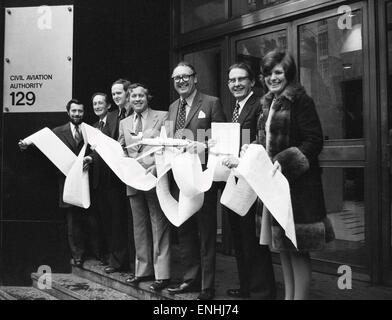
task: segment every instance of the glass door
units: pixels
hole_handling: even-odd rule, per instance
[[[191,48],[185,51],[181,52],[180,57],[194,66],[197,72],[198,82],[197,89],[206,94],[218,97],[220,98],[223,106],[227,105],[225,98],[225,91],[226,87],[222,84],[224,83],[223,79],[226,67],[226,60],[223,52],[227,52],[227,46],[225,40],[220,41],[203,45],[199,45],[195,48]],[[217,240],[219,245],[223,246],[223,252],[225,247],[225,242],[223,238],[223,231],[225,222],[222,218],[222,211],[219,199],[221,194],[221,190],[218,191],[217,212]]]
[[[381,134],[383,155],[382,168],[383,201],[382,230],[382,246],[383,250],[382,257],[383,281],[391,285],[392,283],[392,191],[392,98],[392,0],[385,0],[379,2],[379,12],[380,22],[379,27],[380,59],[381,109]]]
[[[339,265],[344,264],[366,273],[369,267],[369,254],[368,247],[369,223],[368,214],[370,207],[366,200],[370,179],[368,175],[366,151],[368,132],[369,125],[367,116],[370,111],[367,102],[368,95],[367,46],[366,8],[361,4],[350,5],[352,10],[345,21],[336,9],[293,22],[295,45],[293,49],[297,57],[300,81],[314,101],[322,124],[324,139],[324,149],[320,156],[320,162],[323,172],[322,177],[328,217],[332,222],[336,235],[336,240],[326,246],[326,250],[312,254],[312,258]]]

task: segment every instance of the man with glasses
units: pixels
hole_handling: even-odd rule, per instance
[[[199,290],[201,281],[201,292],[197,300],[211,300],[214,296],[215,265],[216,257],[216,238],[217,218],[216,214],[217,188],[214,183],[210,190],[205,193],[203,206],[199,211],[178,228],[178,234],[182,261],[185,266],[185,273],[183,277],[183,282],[167,290],[173,294]],[[169,106],[169,119],[171,126],[171,134],[178,138],[192,138],[196,141],[201,132],[210,129],[212,122],[222,122],[226,121],[219,98],[200,93],[196,88],[198,80],[195,68],[187,62],[180,62],[173,70],[172,77],[175,89],[180,97]],[[175,185],[171,191],[178,197],[178,189]],[[193,144],[189,149],[194,149],[197,144]],[[203,170],[207,166],[203,162]],[[203,152],[205,150],[196,150]]]
[[[227,290],[227,294],[232,297],[239,298],[268,299],[275,299],[276,293],[274,275],[269,247],[265,245],[259,245],[256,235],[256,225],[255,221],[256,213],[256,202],[246,215],[242,217],[234,212],[223,206],[224,211],[228,214],[237,263],[240,284],[240,288]],[[241,62],[231,65],[228,70],[228,87],[236,102],[234,108],[231,121],[240,124],[242,139],[245,135],[247,129],[250,134],[249,141],[241,141],[241,145],[247,143],[254,141],[256,138],[257,122],[258,116],[261,111],[260,102],[260,97],[254,94],[253,89],[255,82],[255,77],[251,68],[246,64]]]

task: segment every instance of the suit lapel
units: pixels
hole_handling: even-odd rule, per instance
[[[192,119],[200,108],[201,106],[202,98],[200,93],[198,91],[195,96],[194,100],[187,118],[185,124],[185,128],[187,127]]]
[[[242,124],[248,115],[252,110],[257,99],[254,93],[248,100],[244,106],[244,107],[239,116],[238,121],[241,125],[243,125]]]
[[[143,133],[146,129],[150,129],[150,130],[154,128],[158,120],[158,115],[151,110],[153,109],[149,109],[147,116],[146,122],[146,126],[144,127],[143,128]]]
[[[63,134],[64,138],[65,139],[67,143],[69,148],[75,153],[75,152],[77,149],[76,141],[74,139],[72,134],[71,127],[70,123],[68,123],[64,126],[63,130]]]
[[[117,118],[118,120],[117,113],[115,112],[108,112],[107,116],[107,120],[104,128],[107,130],[107,135],[114,139],[117,139],[116,131],[117,125]]]
[[[175,100],[169,108],[169,114],[168,118],[165,122],[166,133],[168,137],[173,137],[175,132],[175,127],[178,111],[179,107],[180,99]]]

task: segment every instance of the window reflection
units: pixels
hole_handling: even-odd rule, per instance
[[[226,0],[181,0],[181,31],[182,33],[194,30],[203,27],[211,25],[222,22],[226,19]]]
[[[274,32],[253,37],[238,41],[236,44],[236,60],[238,61],[245,62],[249,64],[256,75],[260,75],[260,64],[261,60],[265,54],[277,48],[284,50],[288,49],[287,48],[287,33],[285,29],[281,31]],[[264,94],[261,83],[257,80],[254,90],[256,94],[260,95]]]
[[[330,220],[334,228],[336,239],[327,245],[324,251],[319,252],[315,252],[312,256],[319,259],[359,266],[367,266],[367,258],[365,244],[365,219],[364,196],[364,170],[361,168],[323,168],[323,184],[327,213]]]
[[[354,11],[352,17],[352,29],[341,29],[338,25],[339,16],[303,25],[299,27],[300,50],[300,79],[309,94],[314,100],[322,123],[325,139],[354,139],[363,138],[363,92],[362,88],[363,80],[362,21],[362,11]]]
[[[389,113],[389,130],[391,130],[392,128],[392,111],[391,113],[392,107],[392,63],[392,2],[388,2],[390,3],[387,3],[387,21],[388,53],[388,103],[389,109],[388,107]],[[391,206],[391,210],[390,208],[391,214],[391,243],[390,254],[392,257],[392,195],[390,196]]]
[[[184,60],[192,64],[195,68],[197,72],[197,76],[199,80],[198,85],[198,89],[203,92],[207,94],[215,96],[220,97],[220,84],[221,60],[220,47],[211,48],[194,52],[184,55]]]
[[[277,5],[283,3],[290,1],[291,0],[232,0],[232,15],[235,17],[251,12],[257,10],[263,9]]]

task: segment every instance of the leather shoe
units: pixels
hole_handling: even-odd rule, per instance
[[[141,282],[146,281],[148,281],[152,279],[152,276],[142,276],[144,277],[131,276],[125,280],[127,284],[136,285],[137,285]]]
[[[103,259],[99,259],[99,261],[98,265],[101,266],[109,266],[109,264],[107,260]]]
[[[202,291],[196,299],[197,300],[212,300],[214,297],[214,289],[210,289],[212,288],[208,289],[203,289]]]
[[[118,272],[119,270],[119,268],[115,268],[111,266],[108,266],[104,268],[104,272],[108,274],[115,273],[113,272]]]
[[[74,265],[77,267],[81,267],[79,268],[83,267],[83,260],[81,259],[74,259]]]
[[[167,289],[170,294],[184,293],[189,292],[199,291],[199,288],[191,281],[184,281],[178,285]]]
[[[251,295],[247,292],[245,292],[240,289],[228,289],[226,293],[227,293],[228,296],[235,298],[249,298],[250,296]]]
[[[161,280],[157,280],[153,282],[150,286],[150,289],[154,291],[160,291],[168,286],[170,282],[170,279],[165,279]]]

